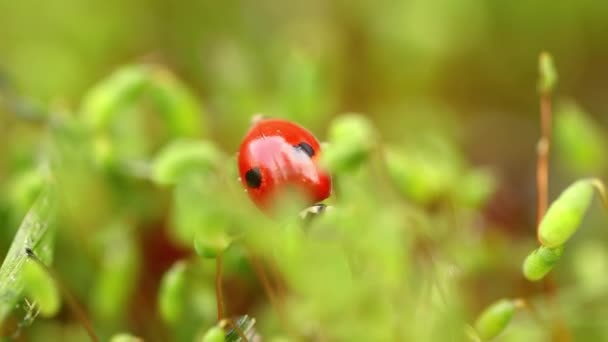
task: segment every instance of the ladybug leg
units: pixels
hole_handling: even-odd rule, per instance
[[[299,213],[300,218],[306,221],[309,221],[322,214],[326,211],[331,209],[332,211],[333,207],[322,203],[318,203],[311,206],[303,210]]]

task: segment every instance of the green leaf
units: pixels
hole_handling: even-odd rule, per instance
[[[27,214],[18,230],[5,259],[0,269],[0,321],[3,321],[6,317],[14,308],[16,303],[21,297],[23,293],[25,285],[22,275],[23,268],[28,257],[25,251],[28,248],[32,249],[39,258],[46,263],[52,261],[52,242],[53,224],[55,219],[56,205],[52,190],[47,188],[43,191]]]
[[[552,248],[541,246],[530,254],[525,260],[523,266],[523,273],[526,278],[531,281],[537,281],[543,278],[553,267],[557,261],[561,258],[564,249],[563,246]]]
[[[186,295],[186,263],[182,261],[174,264],[165,274],[162,279],[159,294],[159,308],[161,316],[165,322],[173,324],[179,320],[185,310],[183,303]]]
[[[161,69],[156,69],[152,75],[152,82],[150,85],[150,93],[153,99],[159,108],[160,113],[173,136],[196,137],[202,133],[204,127],[203,122],[203,112],[202,107],[194,95],[168,71]]]
[[[140,95],[149,81],[149,68],[141,65],[135,65],[122,68],[116,71],[108,77],[101,81],[86,94],[83,101],[81,109],[84,119],[90,126],[96,130],[104,130],[121,112],[124,108],[130,106]]]
[[[200,174],[211,170],[219,165],[221,157],[221,153],[213,143],[207,141],[179,140],[171,143],[160,151],[153,163],[152,170],[152,178],[157,184],[164,185],[176,184],[190,175],[198,173]]]
[[[577,231],[592,200],[594,188],[591,180],[587,179],[577,181],[564,190],[556,200],[551,205],[542,219],[539,228],[539,235],[541,243],[547,247],[557,247],[562,245]]]
[[[45,317],[51,317],[57,313],[61,305],[61,298],[59,290],[56,285],[54,280],[47,270],[35,261],[29,258],[23,265],[22,274],[24,285],[25,285],[24,292],[37,306],[40,311],[40,314]]]
[[[608,163],[605,152],[608,147],[605,132],[601,129],[601,125],[594,121],[591,117],[575,104],[571,103],[567,103],[559,106],[555,115],[554,128],[554,133],[557,158],[574,174],[587,174],[596,173],[604,169]]]
[[[358,114],[348,114],[336,118],[332,123],[329,130],[329,144],[324,149],[322,157],[322,161],[331,171],[340,173],[355,169],[364,162],[366,161],[375,142],[375,133],[372,125],[367,118]]]
[[[479,336],[483,340],[489,340],[500,334],[509,324],[514,314],[517,307],[517,301],[508,299],[501,299],[488,307],[481,313],[475,323],[475,328]]]
[[[211,328],[205,333],[205,334],[202,339],[202,342],[226,342],[224,330],[220,327],[219,326],[215,326]]]

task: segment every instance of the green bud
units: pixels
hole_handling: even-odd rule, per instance
[[[539,83],[538,88],[540,93],[545,94],[551,93],[555,87],[557,83],[558,77],[556,69],[553,60],[552,56],[546,52],[542,52],[539,57]]]
[[[161,316],[165,321],[172,324],[177,322],[181,317],[184,310],[184,297],[186,294],[186,266],[185,262],[177,262],[166,272],[162,279],[159,294],[159,308]]]
[[[56,314],[60,308],[61,304],[59,291],[53,278],[48,274],[47,270],[43,269],[38,263],[31,259],[27,259],[22,268],[22,275],[25,286],[25,293],[31,300],[35,302],[40,311],[40,314],[44,317],[50,317]]]
[[[215,327],[210,328],[205,334],[202,339],[202,342],[224,342],[225,340],[225,334],[223,329],[217,326],[213,326]]]
[[[341,116],[334,120],[330,128],[329,135],[329,145],[323,150],[322,160],[325,165],[331,170],[335,172],[343,172],[351,170],[362,164],[367,158],[375,140],[374,134],[374,130],[370,122],[365,117],[355,114]]]
[[[523,266],[523,273],[526,278],[531,281],[537,281],[541,279],[552,269],[554,265],[560,258],[563,253],[564,248],[562,246],[555,248],[550,248],[542,246],[530,253],[525,260]]]
[[[217,149],[213,143],[206,141],[180,140],[171,143],[160,151],[153,163],[152,170],[152,178],[157,184],[164,185],[173,185],[191,174],[203,173],[208,171],[219,165],[222,153]]]
[[[517,301],[506,299],[501,299],[488,307],[480,314],[475,323],[475,329],[482,340],[489,340],[499,335],[509,324],[514,314],[517,307]]]
[[[110,342],[143,342],[144,340],[138,337],[136,337],[126,333],[121,333],[116,335],[115,335],[110,338]]]
[[[577,181],[564,190],[560,196],[552,203],[540,224],[539,231],[540,242],[547,247],[555,247],[563,245],[576,231],[580,225],[585,213],[591,202],[593,195],[594,188],[592,182],[587,179]]]

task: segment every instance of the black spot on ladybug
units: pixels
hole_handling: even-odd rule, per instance
[[[315,153],[314,148],[313,150],[312,146],[305,142],[301,142],[300,144],[296,145],[294,145],[294,149],[295,148],[302,151],[308,155],[309,157],[313,157]]]
[[[259,188],[262,182],[262,175],[260,170],[257,166],[253,168],[248,170],[245,174],[245,179],[248,186],[252,188]]]

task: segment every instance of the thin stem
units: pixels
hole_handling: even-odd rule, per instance
[[[92,325],[88,319],[85,312],[79,304],[77,300],[67,288],[60,280],[59,276],[50,268],[41,261],[35,254],[31,248],[27,247],[25,251],[28,257],[40,266],[53,280],[58,286],[71,309],[72,310],[87,332],[92,342],[98,342],[99,339],[93,329]]]
[[[223,256],[222,252],[219,252],[216,257],[216,276],[215,280],[216,286],[216,291],[217,313],[217,318],[219,322],[224,318],[223,306],[222,271],[222,256]]]
[[[286,317],[285,311],[281,301],[274,288],[270,280],[262,262],[257,258],[251,250],[247,250],[248,258],[250,262],[253,267],[257,277],[261,284],[266,294],[269,299],[271,305],[276,312],[278,316],[280,322],[282,326],[287,332],[290,336],[296,336],[290,327],[285,317]]]
[[[537,226],[537,239],[540,244],[539,229],[540,223],[547,210],[548,204],[548,196],[549,190],[548,186],[549,176],[549,160],[551,140],[551,128],[552,116],[551,95],[548,93],[542,93],[540,100],[541,128],[541,137],[537,146],[537,153],[538,157],[537,162]]]
[[[542,319],[537,309],[529,302],[526,299],[522,298],[518,298],[514,300],[515,306],[520,309],[524,309],[529,312],[532,317],[535,321],[541,325],[546,325],[546,324]]]
[[[605,185],[604,184],[600,179],[594,178],[595,179],[591,179],[591,183],[594,187],[598,193],[598,195],[599,195],[603,205],[608,211],[608,196]]]

